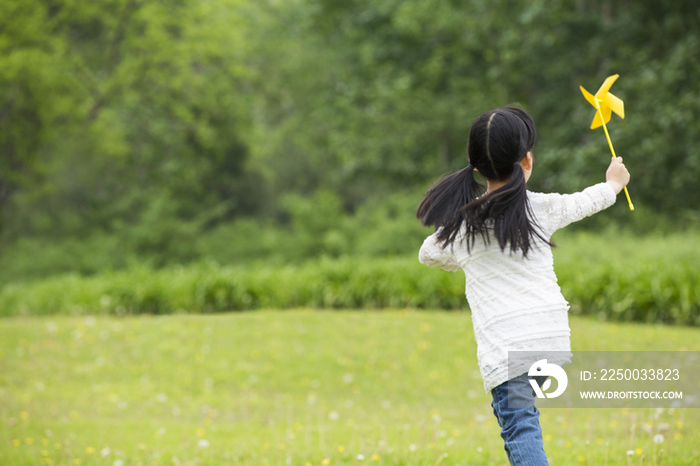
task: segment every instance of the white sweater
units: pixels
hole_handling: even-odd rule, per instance
[[[466,277],[466,296],[470,307],[477,348],[477,357],[486,392],[508,380],[508,351],[561,351],[570,356],[570,332],[568,321],[569,304],[563,297],[554,272],[551,248],[538,239],[525,260],[520,253],[510,253],[509,245],[503,253],[494,237],[488,246],[478,236],[469,254],[461,234],[451,246],[443,249],[435,243],[435,233],[427,238],[420,249],[419,258],[421,263],[451,271],[463,270]],[[606,183],[599,183],[578,193],[565,195],[527,192],[535,222],[542,227],[548,239],[558,229],[613,205],[617,197],[612,187]],[[560,364],[569,361],[551,361]]]

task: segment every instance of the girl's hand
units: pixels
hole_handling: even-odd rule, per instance
[[[624,164],[621,156],[616,158],[612,158],[611,162],[606,172],[606,181],[614,190],[617,195],[628,183],[630,179],[630,175]]]

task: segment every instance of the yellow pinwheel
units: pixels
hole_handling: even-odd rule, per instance
[[[580,89],[583,95],[589,103],[595,107],[597,111],[590,128],[593,129],[603,126],[608,143],[613,157],[617,157],[615,153],[607,128],[606,123],[610,121],[612,112],[624,119],[624,102],[609,92],[612,85],[620,75],[616,74],[606,78],[606,79],[594,96],[592,95],[581,86]],[[635,210],[626,187],[623,188],[631,211]]]
[[[592,95],[581,86],[580,89],[583,95],[592,106],[600,111],[596,113],[591,125],[591,129],[597,128],[610,121],[612,111],[624,119],[624,102],[609,92],[609,90],[614,82],[618,79],[619,75],[617,74],[607,78],[594,96]]]

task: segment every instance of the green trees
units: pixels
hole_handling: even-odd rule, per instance
[[[332,156],[343,181],[333,180],[347,191],[367,193],[366,178],[378,177],[384,186],[413,184],[466,165],[466,137],[472,120],[483,111],[510,103],[519,103],[534,115],[540,136],[535,152],[538,169],[533,180],[533,189],[572,191],[599,180],[609,158],[604,136],[587,129],[593,114],[577,90],[580,83],[595,89],[608,74],[620,73],[617,92],[626,102],[629,117],[610,126],[619,153],[626,157],[633,175],[631,190],[645,209],[676,215],[682,210],[698,208],[697,184],[688,181],[698,177],[700,129],[697,125],[700,87],[691,77],[697,75],[700,19],[697,5],[690,1],[661,4],[657,2],[589,1],[490,2],[417,0],[372,2],[359,0],[341,3],[319,0],[305,3],[311,19],[301,24],[307,53],[315,54],[325,66],[304,76],[309,69],[303,61],[285,80],[302,75],[313,83],[314,92],[301,93],[314,104],[300,107],[274,130],[317,135],[305,148],[309,157]],[[320,43],[323,54],[314,52]]]
[[[155,265],[207,257],[230,262],[285,245],[287,259],[357,250],[364,243],[371,254],[405,250],[376,244],[377,231],[406,231],[404,214],[392,216],[397,207],[410,210],[430,182],[442,173],[465,166],[467,133],[472,120],[484,110],[517,102],[531,112],[539,128],[531,189],[571,192],[601,179],[609,157],[604,135],[587,129],[593,112],[577,91],[579,83],[593,90],[609,73],[622,75],[614,92],[626,102],[627,119],[614,121],[610,128],[615,146],[632,173],[630,192],[638,209],[633,218],[697,219],[700,196],[700,85],[697,80],[700,14],[694,2],[626,2],[621,0],[507,1],[362,0],[330,1],[169,0],[159,3],[130,0],[98,0],[87,4],[65,0],[4,0],[0,5],[0,264],[8,270],[24,260],[33,271],[70,270],[88,272],[145,260]],[[399,226],[381,226],[374,209]],[[66,250],[78,262],[54,267],[47,264],[65,264]]]
[[[17,198],[5,208],[5,226],[11,233],[41,233],[83,235],[93,230],[115,231],[135,225],[148,225],[152,229],[167,227],[170,236],[174,222],[203,222],[255,211],[255,198],[243,195],[256,184],[243,170],[248,151],[242,136],[250,126],[248,119],[249,108],[242,78],[246,73],[239,15],[233,2],[206,3],[183,1],[152,4],[133,1],[106,0],[83,5],[72,2],[3,2],[2,89],[4,117],[0,132],[3,144],[3,187]]]

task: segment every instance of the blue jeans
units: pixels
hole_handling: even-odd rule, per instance
[[[496,387],[491,391],[493,399],[492,403],[493,411],[501,428],[501,436],[504,440],[508,458],[512,466],[544,466],[549,464],[543,447],[542,431],[539,422],[539,412],[534,404],[536,397],[526,373]],[[537,377],[537,382],[541,386],[548,377]],[[509,408],[509,396],[512,404]],[[515,403],[517,408],[512,407]]]

